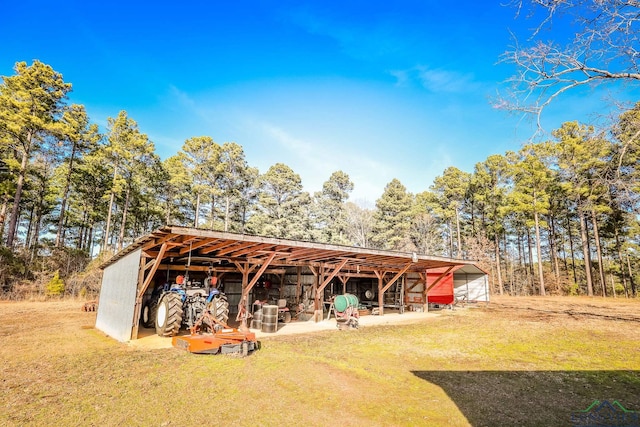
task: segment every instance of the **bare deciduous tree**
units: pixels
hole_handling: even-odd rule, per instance
[[[540,115],[544,108],[563,93],[581,86],[593,86],[613,81],[640,82],[640,42],[638,34],[640,23],[640,0],[513,0],[511,4],[516,7],[518,16],[524,15],[535,23],[525,44],[520,43],[514,33],[514,43],[501,58],[503,62],[515,64],[517,68],[516,74],[508,80],[510,87],[509,94],[497,101],[496,107],[530,113],[536,116],[539,124]],[[569,24],[573,39],[549,41],[543,40],[548,29],[564,29]],[[557,31],[558,37],[568,31]]]

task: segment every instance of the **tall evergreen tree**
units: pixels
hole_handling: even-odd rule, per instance
[[[96,124],[90,124],[84,106],[74,104],[65,110],[58,127],[58,138],[62,147],[62,154],[64,158],[64,179],[59,210],[59,217],[57,226],[55,246],[59,247],[63,245],[65,234],[65,219],[69,195],[71,189],[72,177],[76,171],[78,163],[82,161],[82,157],[91,150],[95,148],[101,137]]]
[[[22,193],[30,161],[33,155],[38,152],[40,141],[51,133],[64,108],[67,93],[71,91],[71,84],[65,83],[61,74],[55,71],[50,66],[35,60],[29,67],[24,61],[15,64],[16,75],[8,77],[2,77],[3,82],[0,86],[0,129],[1,139],[9,142],[15,153],[15,161],[20,165],[16,167],[17,173],[17,178],[6,243],[8,247],[13,247],[19,218]]]
[[[247,226],[250,231],[255,234],[284,238],[308,238],[309,230],[308,212],[310,201],[309,193],[303,192],[301,177],[285,164],[278,163],[270,167],[260,179],[260,187],[259,200],[256,211],[249,220]]]
[[[500,243],[505,231],[504,224],[506,199],[509,183],[509,166],[506,156],[496,155],[491,155],[483,162],[476,164],[473,178],[475,205],[480,209],[481,223],[487,237],[492,240],[494,244],[496,274],[500,294],[504,294],[503,276],[502,272]]]
[[[120,211],[120,229],[116,241],[116,247],[122,248],[127,221],[128,210],[130,206],[132,193],[139,181],[145,174],[148,163],[153,160],[154,152],[154,144],[148,140],[147,136],[139,131],[137,123],[127,115],[126,111],[121,111],[116,118],[108,118],[108,143],[103,148],[104,157],[113,170],[113,178],[109,198],[103,245],[104,250],[108,247],[108,243],[111,236],[111,225],[116,201],[119,201],[122,207]]]
[[[211,137],[205,136],[200,137],[194,137],[186,140],[179,155],[192,180],[192,188],[195,193],[195,213],[194,224],[197,228],[201,223],[201,213],[203,204],[209,202],[211,228],[214,228],[214,223],[216,218],[215,205],[217,196],[219,192],[218,186],[221,148]]]
[[[376,248],[385,249],[398,250],[405,249],[409,243],[408,233],[411,222],[411,211],[413,200],[413,196],[407,192],[406,188],[398,179],[394,179],[387,184],[382,195],[376,202],[376,210],[373,216],[374,221],[371,242]]]
[[[556,147],[557,159],[560,174],[563,180],[563,186],[570,199],[575,206],[578,215],[582,246],[583,257],[585,266],[585,278],[588,296],[593,296],[593,286],[592,269],[589,236],[587,217],[593,207],[593,201],[599,191],[597,187],[598,175],[605,157],[605,151],[609,149],[602,144],[602,140],[594,136],[594,131],[592,127],[581,125],[577,122],[566,122],[560,128],[552,133],[557,140]]]
[[[541,225],[547,225],[542,223],[542,216],[548,214],[550,206],[550,189],[554,177],[549,167],[550,151],[549,144],[528,144],[520,151],[518,160],[514,165],[513,171],[514,177],[514,187],[509,197],[510,209],[522,213],[529,218],[529,222],[534,227],[536,240],[536,261],[538,268],[539,289],[540,295],[546,295],[543,267],[541,233]]]
[[[456,247],[455,252],[451,246],[450,252],[450,256],[462,257],[462,244],[460,218],[464,201],[470,185],[471,175],[455,167],[451,166],[444,170],[443,174],[435,178],[434,183],[431,187],[431,191],[436,195],[441,207],[441,213],[452,229],[452,224],[455,224]]]
[[[242,222],[242,208],[247,202],[242,200],[243,196],[243,192],[252,180],[250,173],[248,164],[246,160],[243,148],[239,145],[233,142],[226,142],[221,146],[220,153],[220,161],[216,172],[219,175],[218,184],[222,198],[223,222],[223,231],[241,231],[243,226]]]
[[[324,242],[338,244],[348,244],[349,240],[346,231],[346,219],[345,204],[354,186],[348,175],[342,171],[335,171],[323,185],[322,191],[316,195],[317,218],[320,234],[320,240]]]

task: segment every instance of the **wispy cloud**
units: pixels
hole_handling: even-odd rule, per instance
[[[375,200],[379,195],[385,184],[393,178],[391,175],[393,170],[389,165],[367,155],[366,151],[355,146],[340,146],[299,138],[283,128],[268,122],[262,122],[260,125],[265,135],[269,136],[280,148],[277,152],[281,153],[286,152],[296,166],[295,172],[300,174],[306,189],[313,192],[321,189],[322,185],[334,171],[341,170],[347,173],[356,184],[352,197],[369,200]],[[283,162],[286,156],[280,156]]]
[[[357,59],[371,61],[396,52],[404,52],[410,44],[403,39],[401,29],[396,27],[392,22],[383,20],[362,22],[346,21],[335,16],[329,17],[317,11],[312,11],[307,8],[301,8],[289,13],[288,19],[293,23],[311,34],[329,37],[339,45],[343,53]]]
[[[473,74],[441,69],[435,69],[420,65],[404,70],[395,70],[389,71],[389,74],[396,78],[396,86],[404,87],[410,84],[416,82],[429,91],[435,93],[462,93],[472,91],[476,91],[481,85],[474,78]]]
[[[311,161],[314,156],[314,145],[311,143],[294,137],[281,128],[269,123],[263,123],[262,126],[265,134],[269,136],[291,153],[294,153],[297,157],[309,162]]]

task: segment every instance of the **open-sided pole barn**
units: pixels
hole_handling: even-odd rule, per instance
[[[381,316],[388,307],[404,309],[407,305],[420,306],[420,310],[428,310],[427,290],[427,271],[438,268],[447,273],[460,268],[473,275],[486,276],[471,261],[409,253],[297,241],[183,227],[165,226],[136,241],[102,265],[104,271],[96,324],[96,328],[121,341],[137,339],[142,303],[154,286],[188,270],[191,275],[213,274],[228,281],[231,291],[230,302],[236,304],[240,313],[250,308],[252,293],[258,283],[265,289],[264,276],[274,278],[279,284],[274,287],[282,298],[286,289],[293,302],[298,303],[306,297],[311,318],[317,321],[322,320],[325,307],[325,294],[329,291],[333,294],[367,288],[365,293],[368,303],[376,308]],[[410,299],[405,289],[420,293]],[[396,297],[389,301],[390,288]]]

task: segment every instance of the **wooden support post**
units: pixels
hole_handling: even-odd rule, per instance
[[[275,257],[277,253],[272,253],[264,262],[249,284],[247,285],[246,289],[243,289],[242,296],[244,298],[248,297],[248,295],[252,288],[253,288],[264,272],[268,267]]]
[[[276,256],[275,251],[265,260],[258,271],[250,282],[245,287],[245,277],[243,272],[243,280],[242,293],[238,308],[237,320],[241,320],[241,325],[239,329],[244,331],[248,330],[247,319],[248,315],[248,297],[249,293],[264,272]],[[245,268],[247,280],[250,269],[247,264]]]
[[[138,297],[136,297],[134,308],[134,313],[132,321],[132,328],[130,340],[137,339],[139,328],[139,323],[141,311],[141,303],[138,302]],[[145,257],[141,257],[140,262],[138,278],[138,284],[144,283],[144,273],[146,269],[145,266]]]
[[[320,290],[319,292],[320,281],[324,274],[324,267],[320,266],[318,269],[317,275],[314,271],[314,269],[311,269],[314,274],[315,278],[314,287],[314,322],[318,322],[322,319],[323,315],[323,311],[320,306]]]
[[[378,278],[378,314],[382,316],[384,313],[384,292],[383,290],[384,282],[383,280],[386,273],[387,272],[383,272],[375,270],[374,272]]]
[[[297,267],[296,268],[297,272],[296,291],[296,305],[297,307],[300,303],[301,285],[302,287],[301,280],[301,267],[299,266]]]
[[[161,263],[168,246],[168,242],[164,242],[147,275],[146,279],[142,280],[144,276],[144,272],[148,269],[148,264],[146,263],[145,258],[141,258],[140,263],[140,268],[138,280],[138,284],[143,283],[137,293],[134,310],[134,316],[132,324],[132,328],[131,339],[137,339],[139,326],[139,322],[142,306],[142,299],[157,270]]]
[[[428,270],[425,270],[424,277],[424,283],[422,293],[423,310],[424,312],[428,312],[429,311],[428,298],[428,293],[427,289],[428,285]]]
[[[279,298],[285,298],[284,285],[285,287],[285,274],[277,274],[276,276],[280,279],[279,294]]]
[[[378,294],[379,312],[380,316],[384,314],[384,293],[409,269],[412,263],[407,263],[385,286],[383,279],[386,273],[385,271],[382,275],[380,271],[374,271],[378,279]],[[402,312],[403,310],[399,310]]]
[[[315,321],[317,322],[323,318],[323,313],[324,297],[323,299],[324,290],[328,284],[332,281],[342,268],[347,264],[348,260],[344,259],[339,265],[335,267],[331,273],[323,280],[322,284],[319,284],[316,289],[315,308],[316,313],[314,313]],[[324,277],[325,266],[323,264],[322,269],[322,277]],[[315,281],[318,285],[319,280]]]
[[[346,285],[350,278],[349,276],[339,275],[338,277],[341,282],[342,282],[343,286],[342,293],[345,294],[346,294]]]
[[[242,282],[241,286],[242,292],[240,301],[238,305],[238,313],[236,319],[237,321],[241,319],[246,312],[246,305],[243,306],[243,301],[242,296],[244,295],[244,291],[248,285],[249,280],[248,278],[249,274],[252,269],[245,261],[244,265],[238,262],[234,262],[236,266],[242,275]],[[245,312],[242,311],[245,310]]]
[[[342,268],[347,264],[348,260],[345,259],[336,267],[334,269],[327,277],[320,286],[320,291],[324,291],[326,287]]]

